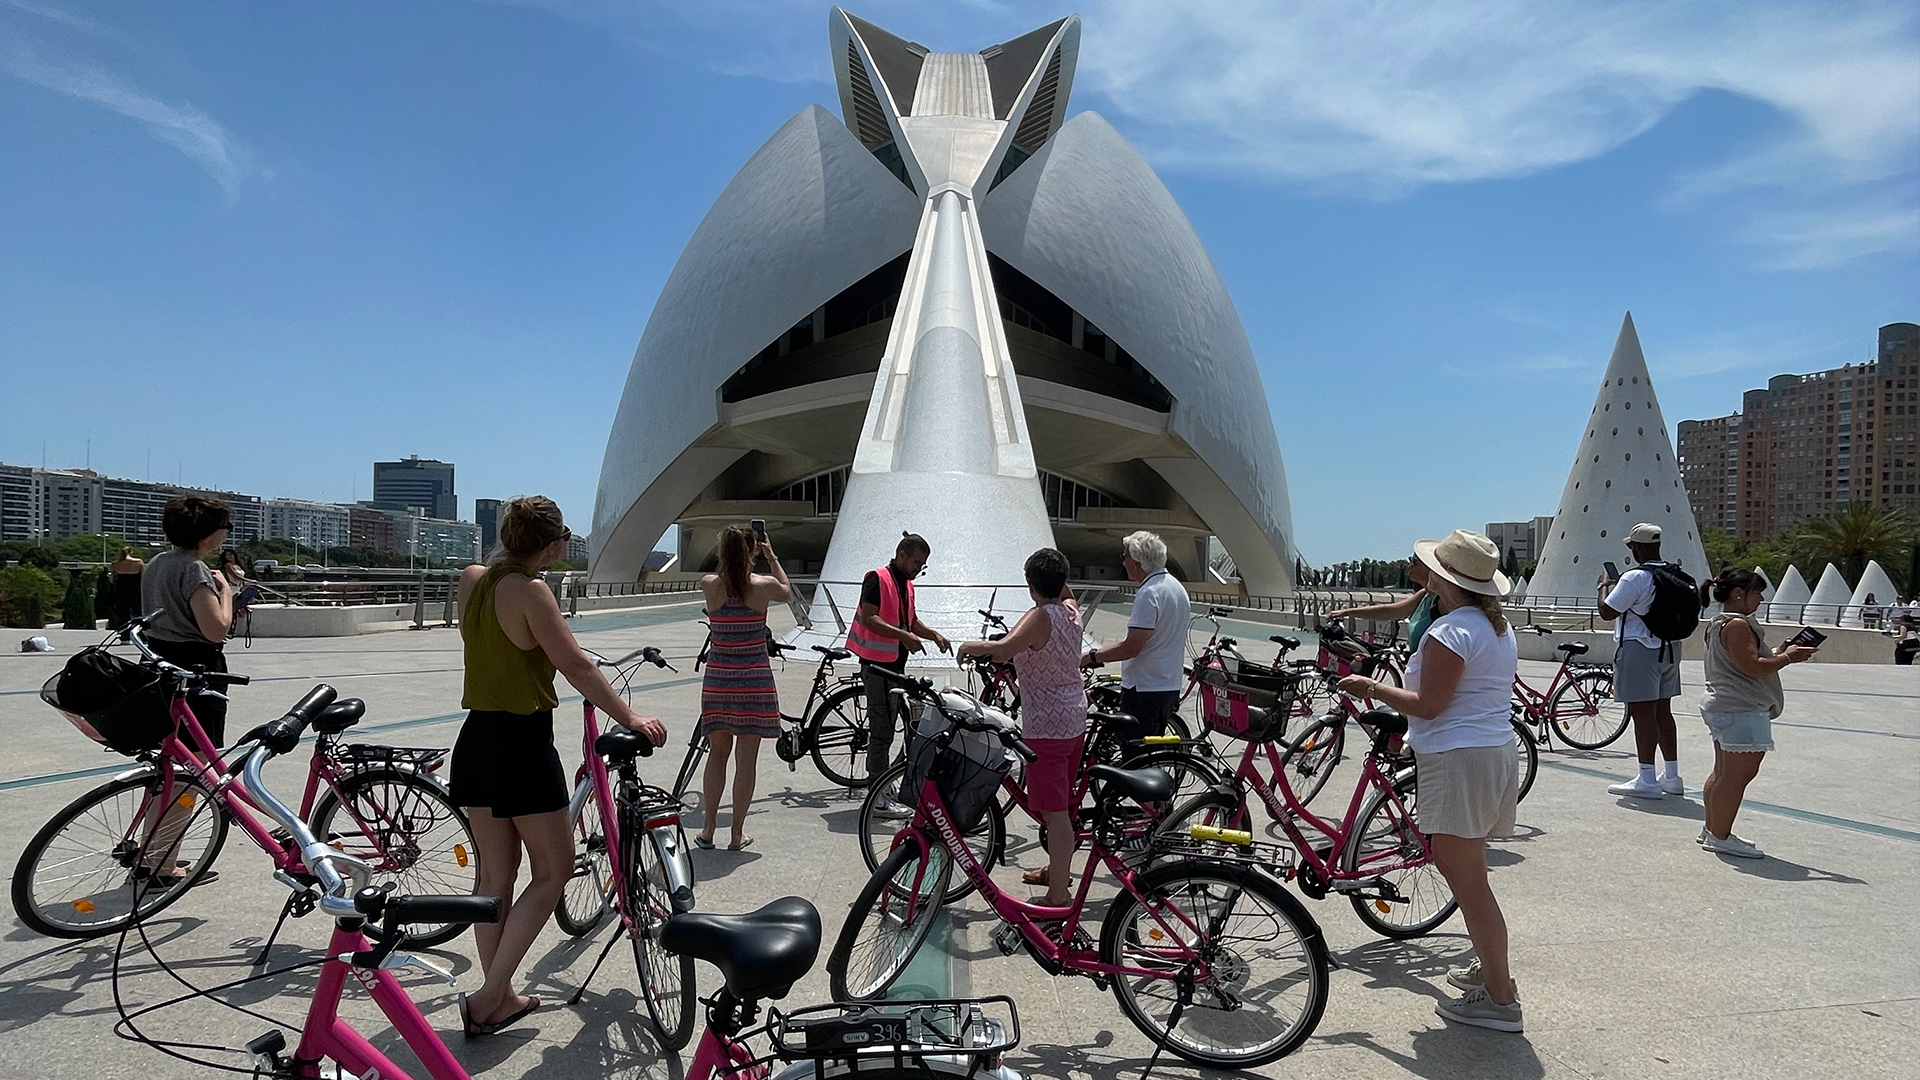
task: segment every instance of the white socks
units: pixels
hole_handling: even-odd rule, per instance
[[[1680,778],[1677,763],[1672,761],[1668,761],[1664,763],[1664,779],[1671,780],[1677,780]]]
[[[1657,782],[1656,779],[1655,766],[1651,764],[1643,763],[1639,765],[1639,778],[1642,783],[1651,785]]]

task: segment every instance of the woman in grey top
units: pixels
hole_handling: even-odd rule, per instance
[[[1767,646],[1761,626],[1750,617],[1762,601],[1765,580],[1748,570],[1730,569],[1701,585],[1702,603],[1718,602],[1723,610],[1706,625],[1705,692],[1700,711],[1715,743],[1715,765],[1702,790],[1706,820],[1697,841],[1707,851],[1747,858],[1763,858],[1760,848],[1732,834],[1732,825],[1747,786],[1756,775],[1766,752],[1772,750],[1771,722],[1783,710],[1784,696],[1778,672],[1785,666],[1811,658],[1816,649],[1791,644],[1777,654]]]
[[[163,512],[163,531],[174,546],[148,563],[141,577],[142,610],[155,616],[145,635],[154,652],[170,662],[209,671],[227,671],[223,647],[233,621],[232,590],[227,578],[206,566],[205,557],[222,546],[229,534],[232,519],[225,503],[210,497],[186,496],[169,500]],[[192,696],[188,704],[204,731],[216,745],[224,745],[227,700],[217,694]]]

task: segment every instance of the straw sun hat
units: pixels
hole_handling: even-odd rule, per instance
[[[1419,540],[1414,546],[1415,555],[1435,574],[1466,591],[1482,595],[1505,596],[1512,586],[1507,577],[1499,571],[1500,553],[1495,544],[1485,535],[1465,529],[1458,529],[1443,540]]]

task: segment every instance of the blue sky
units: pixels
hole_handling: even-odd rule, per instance
[[[413,453],[456,461],[464,515],[473,498],[545,491],[579,524],[589,519],[606,434],[641,327],[684,242],[732,173],[786,118],[813,101],[834,107],[823,4],[712,0],[699,5],[591,0],[306,5],[194,4],[88,6],[66,0],[0,0],[0,461],[81,466],[118,474],[336,501],[369,496],[371,460]],[[1106,0],[1080,5],[1086,33],[1070,111],[1102,112],[1153,161],[1220,266],[1254,344],[1287,464],[1299,541],[1312,561],[1404,554],[1413,538],[1550,511],[1623,312],[1632,309],[1668,421],[1723,414],[1770,375],[1868,359],[1880,323],[1920,320],[1920,9],[1913,4],[1577,3],[1166,4],[1160,0]],[[880,1],[851,10],[935,49],[974,50],[1059,17],[1061,5]]]

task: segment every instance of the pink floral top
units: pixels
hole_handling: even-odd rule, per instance
[[[1071,601],[1042,604],[1039,609],[1048,621],[1050,632],[1047,642],[1039,649],[1022,651],[1013,658],[1020,691],[1020,724],[1027,739],[1073,739],[1086,731],[1088,701],[1079,666],[1082,650],[1082,628],[1077,606]]]

